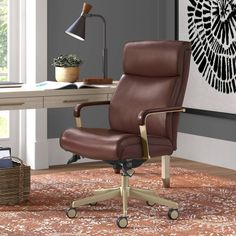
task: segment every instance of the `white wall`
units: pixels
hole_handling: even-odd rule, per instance
[[[235,151],[236,153],[236,142],[222,140],[195,135],[183,133],[178,133],[178,140],[177,151],[172,156],[180,157],[186,159],[213,165],[227,168],[236,170]]]

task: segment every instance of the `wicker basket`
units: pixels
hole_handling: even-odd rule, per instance
[[[12,157],[13,164],[13,168],[0,168],[0,204],[11,205],[17,204],[25,201],[28,200],[29,195],[30,191],[30,166],[28,166],[24,165],[22,160],[17,157]]]

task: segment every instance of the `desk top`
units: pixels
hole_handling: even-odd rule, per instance
[[[20,88],[0,88],[0,110],[32,109],[49,108],[55,108],[72,107],[78,103],[92,101],[100,101],[109,100],[116,89],[117,83],[110,87],[96,88],[91,88],[69,89],[47,90],[37,89],[39,88],[33,88],[27,85]]]
[[[27,97],[39,97],[62,96],[67,95],[92,94],[90,95],[99,94],[110,94],[114,93],[115,89],[116,89],[117,83],[114,83],[114,85],[108,87],[100,88],[90,88],[70,89],[64,89],[48,90],[44,90],[33,87],[29,85],[23,85],[22,87],[16,88],[0,88],[0,99],[2,98],[6,98]]]

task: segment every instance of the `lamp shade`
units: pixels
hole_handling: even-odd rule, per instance
[[[85,39],[85,30],[86,16],[82,14],[66,31],[65,32],[71,36],[80,40],[84,41]]]

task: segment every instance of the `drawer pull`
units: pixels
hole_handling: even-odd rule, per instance
[[[23,102],[19,103],[0,103],[0,106],[20,106],[26,104]]]
[[[75,100],[64,100],[63,103],[76,103],[74,102],[78,103],[83,102],[88,102],[88,99],[77,99]]]

